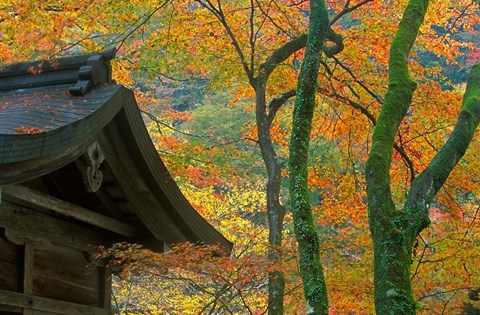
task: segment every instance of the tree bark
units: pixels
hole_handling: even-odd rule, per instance
[[[390,168],[395,137],[399,126],[409,107],[417,84],[411,80],[408,70],[408,57],[424,18],[428,4],[428,0],[411,0],[405,11],[391,46],[389,64],[389,85],[379,117],[373,133],[372,147],[366,167],[369,220],[374,246],[374,278],[376,310],[378,314],[415,314],[415,305],[412,295],[410,276],[411,253],[414,240],[410,237],[406,237],[400,226],[402,219],[403,213],[397,211],[393,202],[390,187]]]
[[[280,201],[280,190],[282,181],[281,172],[281,168],[278,162],[278,158],[273,145],[270,130],[271,125],[280,106],[290,98],[297,94],[292,91],[287,92],[271,107],[266,105],[266,87],[270,74],[274,71],[276,67],[289,58],[292,54],[306,46],[307,40],[307,35],[303,34],[298,37],[286,43],[274,51],[259,68],[257,76],[250,80],[252,86],[255,90],[256,102],[256,119],[258,140],[263,159],[267,172],[267,207],[269,230],[269,247],[268,256],[270,260],[276,263],[282,263],[281,250],[283,235],[283,223],[286,210]],[[278,270],[269,274],[268,289],[269,294],[268,305],[268,314],[273,315],[284,314],[284,302],[285,279],[283,273]],[[267,108],[271,109],[267,113]]]
[[[255,91],[257,135],[262,156],[267,172],[267,183],[266,192],[269,233],[269,243],[268,258],[275,263],[281,263],[281,254],[279,250],[282,244],[283,222],[286,209],[280,204],[281,170],[270,133],[271,124],[278,109],[267,113],[266,98],[266,86],[270,75],[278,65],[287,59],[296,51],[305,47],[305,34],[286,43],[274,51],[265,62],[259,65],[258,74],[254,75],[254,46],[251,47],[251,62],[250,66],[233,32],[228,24],[219,2],[217,7],[211,2],[196,1],[207,9],[220,21],[231,40],[234,47],[241,61],[250,85]],[[283,314],[283,308],[285,280],[281,271],[277,270],[268,274],[268,290],[269,294],[268,305],[268,315],[274,315]],[[251,2],[251,23],[254,12],[253,2]],[[253,37],[254,31],[252,27],[250,31]]]
[[[309,144],[315,101],[316,88],[321,54],[329,28],[329,21],[328,12],[324,0],[311,0],[310,5],[310,23],[305,55],[300,74],[294,110],[292,133],[290,143],[289,156],[290,195],[292,206],[295,232],[299,250],[300,268],[304,292],[307,303],[307,314],[328,314],[328,298],[325,280],[319,254],[320,245],[310,203],[308,192],[308,173],[307,169]]]
[[[250,57],[250,65],[228,23],[218,1],[218,7],[212,2],[195,1],[211,12],[221,23],[231,40],[247,76],[249,83],[255,91],[257,135],[259,145],[267,172],[267,207],[269,231],[269,247],[268,256],[270,260],[276,263],[280,263],[282,259],[280,249],[282,245],[283,223],[286,210],[280,202],[280,190],[282,181],[281,170],[271,137],[270,128],[278,109],[291,97],[295,96],[295,91],[289,91],[283,94],[271,108],[267,107],[266,96],[266,88],[270,74],[281,64],[297,51],[306,47],[307,41],[307,34],[303,34],[287,42],[271,53],[265,62],[259,65],[256,77],[253,54]],[[283,305],[285,282],[283,274],[279,271],[275,271],[269,274],[268,292],[269,290],[268,311],[269,315],[283,314]],[[325,29],[326,35],[333,44],[332,46],[326,46],[322,47],[327,55],[333,55],[343,50],[343,40],[342,36],[334,32],[328,23]],[[254,28],[250,28],[251,36],[253,36]],[[251,2],[252,16],[253,18],[253,2]],[[255,50],[251,46],[251,54]]]
[[[258,140],[263,159],[267,172],[267,209],[269,228],[269,243],[268,258],[275,263],[281,263],[281,256],[278,251],[282,246],[283,223],[286,210],[281,204],[279,199],[281,182],[281,169],[278,163],[278,159],[271,140],[270,127],[266,111],[266,85],[267,77],[264,72],[260,72],[260,74],[255,78],[254,85],[256,96],[256,119]],[[268,314],[283,314],[283,301],[285,285],[285,280],[281,271],[274,271],[268,275],[268,291],[269,295],[268,304]]]
[[[451,137],[433,159],[426,169],[412,182],[404,208],[398,211],[393,203],[390,185],[390,168],[395,136],[402,120],[405,116],[410,105],[416,85],[410,78],[408,70],[408,57],[424,18],[429,0],[410,0],[405,11],[390,49],[389,72],[389,84],[381,111],[373,133],[372,147],[366,167],[366,172],[369,220],[374,246],[374,270],[375,304],[377,314],[394,315],[416,314],[416,306],[412,294],[410,275],[411,257],[414,243],[420,232],[429,225],[429,209],[434,197],[466,150],[480,121],[480,64],[474,67],[470,76],[460,115]]]

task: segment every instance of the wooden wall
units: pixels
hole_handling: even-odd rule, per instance
[[[108,242],[104,232],[79,222],[65,218],[53,216],[16,204],[3,200],[0,206],[0,315],[21,314],[35,315],[60,314],[110,314],[110,279],[109,275],[102,266],[87,268],[89,262],[89,252],[96,245]]]
[[[76,303],[97,306],[101,306],[100,297],[100,268],[87,268],[89,261],[86,253],[73,249],[52,244],[40,247],[34,248],[33,269],[33,286],[32,291],[33,295]]]
[[[20,267],[23,260],[22,253],[22,248],[11,243],[3,237],[4,231],[0,230],[0,289],[3,289],[16,292],[21,292],[22,288],[21,282],[23,278],[21,273],[22,269]]]

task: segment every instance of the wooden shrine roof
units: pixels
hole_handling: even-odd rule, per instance
[[[58,59],[52,62],[46,61],[19,64],[5,67],[0,74],[0,187],[19,184],[39,178],[53,186],[61,187],[66,200],[75,203],[81,203],[87,199],[92,201],[87,205],[96,209],[104,209],[109,216],[124,222],[138,222],[137,229],[146,228],[155,239],[169,244],[187,241],[211,244],[220,243],[230,248],[232,244],[227,240],[197,213],[183,195],[161,160],[150,139],[132,91],[112,81],[110,61],[114,56],[114,50],[100,53]],[[82,175],[76,166],[92,145],[101,147],[102,157],[100,169],[103,174],[103,180],[97,192],[91,193],[79,188]]]

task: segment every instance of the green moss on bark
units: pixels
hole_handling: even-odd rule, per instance
[[[377,314],[395,315],[415,314],[416,308],[412,294],[410,276],[410,269],[413,244],[418,235],[430,223],[428,212],[434,197],[466,150],[480,121],[480,65],[474,66],[468,84],[459,118],[451,136],[426,169],[413,181],[403,211],[397,211],[394,206],[390,191],[390,170],[394,140],[400,123],[408,110],[416,84],[409,77],[407,62],[410,50],[414,42],[428,6],[428,0],[410,0],[391,46],[390,57],[389,84],[384,103],[374,130],[372,149],[367,164],[366,171],[369,219],[374,245],[375,304]]]
[[[312,214],[308,191],[307,168],[309,144],[312,121],[315,104],[315,91],[319,68],[321,50],[324,44],[329,26],[328,12],[324,0],[311,0],[310,24],[304,60],[300,73],[295,102],[292,133],[289,150],[290,154],[289,163],[290,187],[290,193],[296,238],[298,243],[300,264],[300,270],[302,278],[304,293],[307,303],[307,314],[328,315],[328,298],[324,275],[319,255],[320,245]]]
[[[377,314],[394,315],[400,314],[404,315],[415,314],[415,305],[412,295],[410,277],[411,252],[413,243],[409,227],[409,217],[413,217],[407,210],[402,213],[397,211],[392,200],[390,188],[390,168],[395,137],[399,126],[409,107],[417,84],[410,78],[408,70],[408,60],[410,52],[424,18],[428,4],[428,0],[410,0],[405,11],[391,46],[389,64],[389,84],[383,105],[374,130],[372,148],[367,162],[366,171],[369,219],[374,245],[374,268],[375,302]]]

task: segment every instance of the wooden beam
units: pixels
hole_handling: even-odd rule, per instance
[[[32,245],[26,242],[24,246],[24,252],[23,285],[23,293],[30,296],[33,292],[33,278],[34,256],[34,250]],[[33,315],[33,310],[24,307],[22,315]]]
[[[14,201],[19,200],[24,202],[32,206],[52,211],[65,216],[73,218],[79,221],[84,222],[103,229],[114,232],[118,234],[130,237],[135,237],[137,234],[134,227],[128,224],[111,218],[76,205],[22,186],[14,185],[3,187],[3,194],[5,199]]]
[[[18,307],[4,305],[0,305],[0,314],[4,314],[1,312],[6,312],[8,314],[14,313],[15,314],[21,314],[22,312],[22,308]]]
[[[0,236],[3,228],[5,237],[10,242],[19,246],[24,246],[26,242],[32,245],[41,247],[53,243],[87,252],[92,250],[92,245],[105,245],[125,239],[124,235],[120,235],[85,224],[80,224],[72,220],[72,222],[56,217],[51,216],[47,211],[33,211],[27,207],[4,200],[0,208]]]
[[[40,311],[54,314],[71,315],[69,314],[82,315],[110,315],[111,313],[110,309],[102,308],[79,304],[67,302],[46,298],[8,291],[4,290],[0,290],[0,309],[3,305],[13,307],[20,307],[27,310]]]

